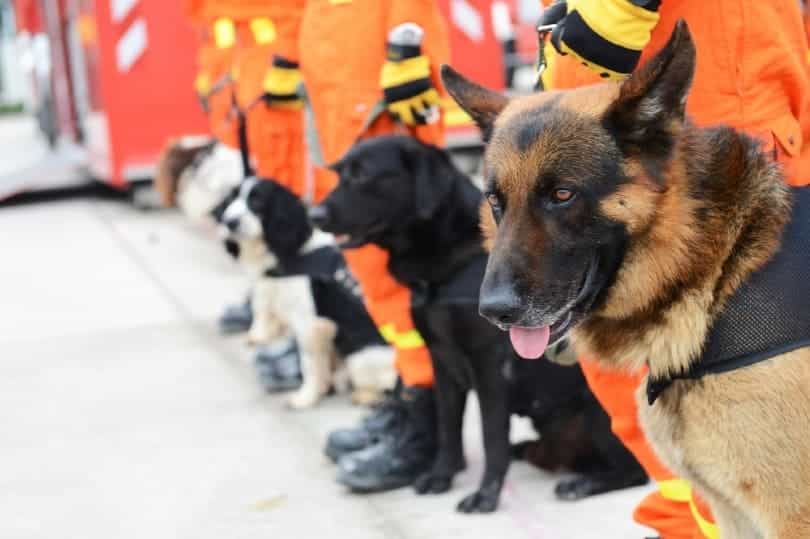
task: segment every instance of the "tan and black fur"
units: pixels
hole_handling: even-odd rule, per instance
[[[485,229],[492,252],[481,296],[481,313],[501,327],[550,325],[552,341],[569,334],[579,352],[612,367],[635,370],[647,363],[654,379],[681,373],[698,359],[708,331],[729,296],[779,249],[782,230],[790,215],[791,197],[780,171],[754,140],[727,127],[699,129],[685,117],[685,104],[694,71],[695,51],[687,26],[680,22],[665,49],[626,81],[532,96],[509,101],[468,81],[446,67],[442,71],[448,91],[477,121],[489,139],[484,177],[492,211],[486,211]],[[693,380],[676,380],[653,405],[639,392],[640,419],[648,437],[665,464],[688,481],[710,504],[723,539],[810,537],[810,349],[804,348],[740,370]]]

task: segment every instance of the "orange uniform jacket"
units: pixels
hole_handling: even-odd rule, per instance
[[[784,166],[790,185],[806,185],[810,179],[810,82],[808,75],[807,44],[799,4],[793,0],[667,0],[661,3],[660,21],[642,55],[641,65],[664,46],[678,19],[683,18],[688,23],[697,48],[697,70],[687,106],[688,115],[699,125],[727,124],[757,136]],[[638,507],[634,516],[641,523],[657,529],[663,539],[687,539],[712,536],[716,529],[706,525],[707,510],[692,498],[680,488],[673,488],[672,473],[662,466],[647,443],[638,423],[634,394],[643,376],[603,370],[591,362],[583,361],[583,368],[590,385],[612,418],[613,429],[661,487],[660,491],[651,495]],[[552,88],[568,88],[598,82],[597,75],[570,58],[555,56],[549,81]]]

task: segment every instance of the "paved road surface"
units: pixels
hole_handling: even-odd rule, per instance
[[[519,463],[510,471],[500,513],[490,516],[463,516],[453,513],[454,504],[474,487],[482,469],[479,431],[473,409],[466,430],[469,470],[460,475],[451,494],[421,499],[407,489],[375,496],[351,496],[333,482],[333,468],[321,453],[324,436],[329,429],[353,421],[361,412],[339,397],[328,399],[319,409],[301,413],[286,412],[280,399],[263,394],[251,376],[248,350],[239,338],[223,339],[216,334],[213,321],[222,306],[242,294],[245,281],[213,241],[187,226],[174,212],[141,213],[122,202],[82,199],[0,208],[0,299],[0,539],[65,538],[99,539],[310,538],[435,538],[640,539],[646,532],[630,523],[630,511],[645,489],[603,496],[579,504],[560,504],[552,499],[553,478]]]

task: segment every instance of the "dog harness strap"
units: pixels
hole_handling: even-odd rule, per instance
[[[242,162],[243,174],[245,178],[251,177],[254,173],[250,161],[250,151],[247,133],[247,122],[246,117],[243,111],[237,109],[238,133],[239,148]],[[234,106],[236,106],[235,101],[234,102]]]
[[[676,379],[699,379],[706,375],[719,374],[746,367],[801,348],[810,347],[810,316],[807,312],[807,300],[810,296],[810,188],[793,188],[793,215],[783,231],[782,244],[775,256],[746,280],[729,299],[708,333],[701,356],[686,373],[655,380],[648,379],[647,394],[650,405]]]

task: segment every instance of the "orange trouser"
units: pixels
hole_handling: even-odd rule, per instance
[[[305,0],[288,0],[284,2],[268,2],[264,0],[187,0],[187,11],[190,18],[201,28],[202,42],[198,58],[200,74],[212,84],[229,74],[234,81],[211,94],[207,101],[209,109],[209,125],[214,136],[223,143],[240,150],[238,111],[242,112],[246,123],[248,148],[253,166],[257,175],[276,180],[300,196],[305,190],[305,153],[303,139],[302,111],[269,107],[258,100],[263,93],[263,80],[274,54],[290,57],[295,56],[297,49],[297,35]],[[223,47],[216,45],[214,23],[223,17],[233,22],[235,30],[235,41],[231,46]],[[261,18],[262,25],[253,24]]]
[[[449,46],[445,25],[434,0],[309,0],[301,23],[299,45],[301,68],[315,118],[321,150],[325,163],[334,162],[353,144],[374,105],[382,98],[379,77],[385,57],[386,38],[389,30],[403,22],[414,22],[426,30],[423,51],[434,65],[434,83],[439,85],[438,66],[449,60]],[[405,385],[432,385],[433,376],[429,353],[414,327],[411,315],[411,294],[409,289],[396,281],[387,270],[387,253],[374,246],[367,246],[346,252],[347,262],[361,284],[369,313],[386,338],[397,349],[396,366]],[[336,175],[326,169],[318,168],[315,173],[316,202],[333,189],[337,181]],[[443,129],[440,124],[410,130],[413,135],[428,143],[439,144],[443,143]],[[381,118],[366,135],[392,134],[396,127],[386,116]]]
[[[302,110],[271,106],[261,99],[264,93],[264,80],[271,63],[274,54],[278,54],[283,34],[276,33],[275,39],[268,43],[257,43],[250,25],[254,19],[237,23],[239,38],[232,72],[234,80],[236,109],[243,114],[246,127],[247,148],[255,173],[258,177],[277,181],[300,197],[305,194],[305,151]],[[267,18],[275,28],[280,26],[283,19],[279,16],[273,19]]]
[[[664,45],[678,19],[683,17],[688,23],[697,47],[697,70],[686,110],[698,125],[728,124],[758,137],[783,165],[790,184],[805,185],[810,179],[810,81],[808,75],[806,41],[798,3],[791,0],[774,0],[768,3],[757,0],[670,0],[661,4],[661,19],[641,60],[642,64]],[[607,371],[583,360],[582,365],[590,386],[611,417],[614,431],[661,488],[643,500],[634,513],[636,521],[658,531],[663,539],[703,537],[716,537],[717,530],[712,528],[708,510],[697,496],[675,483],[672,473],[662,466],[644,438],[638,424],[635,392],[642,375]],[[568,88],[599,82],[598,76],[569,58],[554,56],[550,74],[544,80],[551,88]]]

